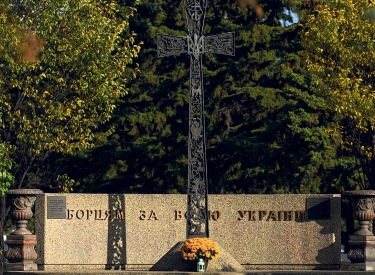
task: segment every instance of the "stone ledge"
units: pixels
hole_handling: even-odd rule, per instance
[[[72,275],[106,275],[110,274],[121,275],[182,275],[188,275],[199,274],[199,272],[176,272],[170,271],[166,272],[152,271],[137,271],[115,270],[74,270],[72,271],[32,271],[34,272],[26,271],[12,271],[4,272],[4,275],[59,275],[63,274]],[[308,271],[304,270],[286,271],[251,271],[249,270],[244,272],[204,272],[204,275],[270,275],[294,275],[298,274],[321,275],[356,275],[371,274],[371,273],[360,271]]]

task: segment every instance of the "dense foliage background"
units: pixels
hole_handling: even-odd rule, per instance
[[[236,33],[236,57],[222,56],[206,53],[203,58],[206,113],[209,193],[336,193],[355,185],[358,172],[355,162],[340,146],[341,139],[330,133],[329,129],[336,123],[332,110],[326,108],[325,99],[314,92],[317,76],[308,72],[304,62],[304,56],[300,34],[308,17],[319,4],[315,2],[272,0],[258,2],[262,10],[261,18],[255,1],[208,1],[204,33],[208,35],[232,31]],[[164,193],[185,193],[187,181],[187,152],[189,60],[186,55],[174,56],[160,59],[156,59],[156,33],[162,33],[186,36],[186,20],[183,11],[183,1],[154,1],[140,2],[134,17],[130,18],[130,29],[137,34],[137,41],[144,41],[138,60],[142,74],[132,81],[129,94],[118,103],[114,117],[101,131],[113,130],[110,136],[101,136],[93,150],[82,151],[73,157],[68,155],[64,165],[69,176],[75,180],[75,191],[87,192]],[[123,0],[119,3],[123,7],[134,5],[132,1]]]
[[[47,191],[142,193],[185,193],[187,180],[187,153],[189,58],[185,55],[156,59],[156,33],[163,33],[185,36],[187,27],[182,1],[146,1],[122,0],[117,3],[104,2],[100,5],[80,5],[78,1],[42,1],[39,6],[31,1],[8,1],[1,6],[3,26],[9,25],[13,28],[2,28],[1,68],[3,136],[1,149],[3,178],[2,190],[6,190],[15,179],[13,187],[37,187]],[[332,45],[329,58],[336,60],[342,69],[346,59],[340,59],[340,49],[348,51],[344,46],[336,47],[324,37],[336,39],[337,27],[345,30],[345,23],[354,15],[349,12],[340,13],[336,2],[303,1],[265,0],[258,3],[254,0],[226,1],[219,0],[208,3],[204,31],[206,35],[232,31],[236,32],[236,56],[230,57],[205,53],[203,61],[206,111],[209,193],[334,193],[358,186],[362,181],[362,187],[369,186],[372,157],[371,144],[372,122],[371,112],[362,112],[360,128],[352,127],[357,122],[349,116],[340,116],[329,93],[336,93],[333,85],[339,87],[340,73],[333,81],[328,94],[321,85],[328,74],[320,70],[320,61],[327,62],[328,45]],[[370,69],[365,64],[366,55],[358,59],[354,53],[345,55],[357,60],[357,83],[345,81],[343,85],[361,87],[358,79]],[[360,9],[370,23],[369,3],[359,0],[347,0],[354,13]],[[356,143],[358,154],[347,149],[357,132],[367,137]],[[130,63],[136,57],[141,73],[135,78],[138,65]],[[86,15],[91,12],[98,14],[96,19]],[[316,51],[322,45],[321,59]],[[366,86],[367,92],[370,99],[372,90]],[[369,23],[363,23],[362,28],[368,29]],[[105,13],[96,12],[102,8],[106,9]],[[30,47],[38,51],[24,51]],[[364,21],[358,17],[357,25]],[[352,34],[345,32],[351,41]],[[367,161],[367,171],[362,165]],[[139,56],[139,44],[143,44]],[[372,38],[369,34],[361,39]],[[372,81],[369,75],[366,83]]]
[[[319,6],[315,13],[310,15],[305,25],[305,30],[303,34],[303,40],[304,54],[309,72],[317,76],[316,87],[313,92],[324,99],[323,108],[333,113],[336,124],[329,130],[330,134],[340,139],[343,150],[355,160],[354,168],[357,172],[356,183],[363,189],[375,189],[375,110],[374,106],[375,92],[375,68],[372,61],[375,54],[375,26],[374,15],[375,1],[367,1],[349,0],[347,1],[332,1]]]
[[[156,34],[161,33],[186,36],[187,30],[182,1],[163,0],[141,1],[130,0],[100,1],[59,0],[38,1],[24,0],[4,0],[0,5],[0,114],[2,118],[0,152],[0,194],[10,188],[39,188],[47,192],[150,193],[185,193],[187,185],[187,143],[189,91],[189,59],[186,54],[156,59]],[[210,35],[233,31],[236,35],[236,56],[230,57],[205,53],[203,59],[206,114],[209,193],[339,193],[348,189],[375,187],[374,67],[374,2],[365,0],[328,1],[312,0],[208,0],[204,34]]]
[[[0,4],[0,161],[0,235],[3,235],[3,226],[6,215],[4,193],[8,188],[40,188],[46,191],[46,186],[51,185],[60,191],[70,191],[73,181],[61,165],[61,156],[95,147],[95,137],[98,126],[109,120],[115,107],[117,100],[128,93],[127,85],[129,78],[136,74],[137,68],[128,66],[138,54],[140,48],[135,42],[133,33],[128,30],[128,19],[134,10],[130,6],[119,16],[117,3],[113,1],[89,0],[85,1],[77,0],[2,0]],[[0,254],[4,243],[1,237],[0,246]]]

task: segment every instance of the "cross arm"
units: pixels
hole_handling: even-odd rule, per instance
[[[235,55],[235,33],[233,32],[228,32],[230,33],[217,34],[219,35],[206,36],[204,39],[204,52],[212,52],[212,53],[228,55],[233,56]]]
[[[184,53],[194,54],[197,57],[202,52],[210,52],[218,54],[228,55],[233,56],[235,55],[235,32],[230,32],[221,34],[209,36],[193,37],[180,37],[171,35],[161,34],[157,34],[157,58],[162,57]]]
[[[161,34],[157,34],[157,58],[162,57],[183,53],[187,53],[188,49],[188,46],[187,37],[180,37],[171,35]]]

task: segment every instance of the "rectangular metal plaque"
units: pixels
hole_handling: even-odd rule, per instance
[[[66,197],[64,196],[51,196],[47,197],[47,219],[66,219]]]
[[[328,198],[306,198],[306,204],[308,219],[330,219],[331,205],[331,200]]]

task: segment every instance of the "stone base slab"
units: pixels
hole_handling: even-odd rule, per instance
[[[117,265],[85,265],[84,264],[84,269],[89,271],[94,270],[124,270],[131,271],[135,270],[140,271],[148,270],[153,266],[151,265],[134,265],[121,264]],[[81,265],[38,265],[38,270],[41,271],[50,271],[52,272],[62,270],[68,270],[72,271],[77,270],[82,270],[83,266]]]
[[[363,263],[351,263],[347,265],[347,270],[350,271],[375,271],[375,262],[365,262]]]
[[[5,269],[8,271],[27,271],[28,274],[31,271],[35,271],[37,270],[37,266],[34,262],[30,261],[31,262],[23,261],[25,262],[15,263],[5,263]]]
[[[144,271],[135,271],[113,270],[95,270],[91,271],[87,270],[69,270],[71,271],[66,270],[64,271],[36,271],[32,272],[20,271],[9,271],[4,273],[4,275],[60,275],[64,274],[69,275],[107,275],[111,274],[118,275],[191,275],[199,273],[197,272],[166,272]],[[365,273],[362,271],[328,271],[330,270],[322,271],[305,271],[298,270],[294,271],[255,271],[233,272],[204,272],[205,275],[245,275],[294,275],[298,274],[321,275],[362,275]]]
[[[283,271],[287,272],[287,270],[293,270],[291,271],[298,270],[310,271],[313,270],[340,270],[340,266],[339,264],[335,265],[288,265],[253,265],[247,264],[249,265],[242,265],[245,269],[246,270],[260,270],[258,271],[266,270],[270,270],[274,271],[279,270],[279,271],[283,270]]]

